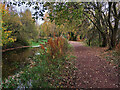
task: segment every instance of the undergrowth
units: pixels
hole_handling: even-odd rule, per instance
[[[40,54],[38,55],[33,56],[35,57],[31,57],[31,64],[29,65],[22,71],[13,76],[10,76],[2,82],[2,87],[5,88],[36,88],[34,87],[43,88],[63,88],[67,87],[68,88],[73,87],[75,86],[73,82],[74,82],[75,78],[75,72],[74,61],[75,57],[70,54],[69,55],[69,50],[71,50],[71,47],[64,38],[60,37],[59,38],[49,39],[47,45],[46,43],[46,47],[42,45],[41,44],[41,48],[38,53]],[[56,45],[58,46],[53,46]]]

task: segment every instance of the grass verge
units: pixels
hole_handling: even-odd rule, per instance
[[[13,76],[8,77],[8,79],[5,79],[2,83],[2,87],[5,88],[37,88],[67,88],[74,87],[75,74],[74,59],[76,58],[67,52],[68,53],[64,55],[64,57],[59,58],[49,59],[49,54],[45,53],[44,50],[42,50],[40,49],[37,55],[33,56],[30,61],[30,65],[24,68],[24,70],[20,72]],[[70,48],[72,46],[69,46],[69,50]]]

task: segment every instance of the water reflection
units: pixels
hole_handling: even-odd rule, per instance
[[[19,49],[3,52],[2,55],[2,77],[3,79],[8,77],[9,76],[14,74],[19,71],[21,70],[19,69],[21,69],[28,64],[29,64],[29,62],[30,58],[28,58],[34,55],[34,53],[40,48],[23,48],[25,49],[21,48],[23,49]]]

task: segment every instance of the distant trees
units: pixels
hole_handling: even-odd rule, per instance
[[[72,38],[76,38],[77,35],[80,35],[80,39],[84,39],[89,45],[95,45],[104,47],[109,46],[109,49],[111,49],[115,48],[116,44],[118,44],[120,40],[119,38],[120,36],[119,31],[120,31],[118,27],[120,24],[120,12],[119,7],[120,9],[120,4],[117,2],[46,2],[45,4],[37,2],[29,2],[25,5],[32,6],[30,5],[35,5],[34,9],[39,11],[40,12],[36,11],[34,15],[35,17],[36,15],[35,19],[39,17],[38,16],[39,14],[42,18],[43,16],[43,11],[44,13],[47,7],[48,11],[48,16],[50,20],[43,22],[45,23],[41,25],[41,32],[42,36],[45,32],[47,37],[48,36],[51,35],[52,31],[50,30],[53,30],[56,34],[56,31],[60,35],[61,33],[65,35],[67,33],[72,33],[71,35]],[[23,3],[24,2],[20,2],[16,4],[22,5]],[[43,5],[44,6],[41,10],[39,5]],[[52,28],[50,27],[56,27],[54,28],[50,29]]]
[[[43,16],[44,22],[40,27],[41,27],[40,32],[40,36],[45,37],[51,37],[49,36],[53,37],[56,33],[57,34],[56,30],[56,26],[54,22],[51,22],[49,18],[47,17],[49,17],[48,13],[45,13],[44,18]]]
[[[20,14],[20,20],[22,24],[21,30],[19,30],[17,34],[20,34],[18,35],[17,35],[19,40],[21,40],[23,43],[23,41],[28,42],[28,45],[31,40],[36,40],[37,39],[39,34],[38,25],[36,24],[35,23],[33,19],[32,20],[32,15],[30,11],[28,10],[24,11],[26,12]]]
[[[76,32],[78,34],[79,33],[75,30],[79,28],[77,27],[80,26],[82,20],[80,20],[80,19],[82,15],[81,13],[80,13],[83,8],[80,6],[78,7],[82,9],[74,9],[76,8],[72,5],[76,5],[78,3],[59,3],[55,2],[57,3],[47,3],[43,6],[47,6],[49,11],[48,14],[49,12],[49,17],[52,22],[53,20],[58,27],[57,29],[58,31],[60,28],[60,32],[64,34],[64,35],[69,34],[70,38],[68,39],[72,40],[76,40],[77,35],[76,36]]]
[[[10,6],[8,10],[7,8],[7,13],[3,14],[2,15],[2,19],[4,23],[2,25],[3,32],[2,37],[3,35],[2,40],[2,42],[4,47],[8,46],[12,47],[10,46],[14,47],[16,43],[17,44],[24,45],[29,45],[31,41],[31,40],[35,40],[37,39],[39,34],[38,25],[36,25],[36,24],[32,18],[31,12],[28,10],[26,10],[23,14],[23,12],[19,14],[14,11],[13,11],[11,7]],[[5,9],[5,6],[3,3],[4,7]],[[8,33],[9,31],[9,35]],[[8,40],[10,41],[7,41]]]

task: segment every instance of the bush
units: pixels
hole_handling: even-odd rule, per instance
[[[47,44],[47,53],[48,53],[50,57],[54,59],[54,58],[58,58],[63,57],[68,49],[68,43],[66,39],[62,37],[55,37],[54,39],[50,38],[46,44]]]

